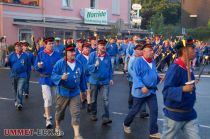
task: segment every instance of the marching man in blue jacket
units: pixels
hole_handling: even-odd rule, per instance
[[[26,81],[24,87],[24,94],[22,94],[26,97],[24,98],[28,98],[29,96],[29,83],[31,74],[31,70],[35,69],[33,68],[34,64],[35,58],[32,52],[29,51],[29,43],[28,42],[24,42],[22,43],[23,53],[24,51],[27,55],[29,60],[28,69],[28,73]]]
[[[90,75],[88,71],[88,66],[87,64],[88,62],[91,49],[91,44],[89,43],[84,43],[82,49],[82,53],[78,55],[77,55],[76,59],[81,62],[84,67],[86,79],[87,81],[87,85],[88,89],[86,93],[86,98],[87,96],[86,100],[84,100],[82,100],[82,108],[86,107],[85,106],[85,104],[86,102],[84,101],[87,101],[88,106],[87,107],[87,112],[90,112],[91,110],[90,106],[91,102],[90,97],[90,88],[89,77]]]
[[[187,60],[190,63],[189,61],[192,61],[195,57],[195,50],[194,45],[192,42],[188,42],[185,47],[185,42],[179,41],[175,47],[178,51],[178,56],[179,56],[175,61],[169,68],[166,74],[164,86],[162,93],[163,93],[164,103],[165,107],[163,110],[164,114],[166,118],[164,122],[163,134],[162,139],[175,139],[177,134],[180,131],[184,131],[182,132],[187,138],[192,139],[200,139],[199,132],[199,128],[197,120],[197,115],[194,106],[196,99],[195,86],[193,82],[190,83],[188,81],[189,76],[193,80],[195,79],[194,75],[192,71],[187,64]],[[188,82],[189,84],[185,84]],[[190,72],[187,71],[190,70]]]
[[[127,133],[131,133],[131,130],[130,125],[133,121],[135,117],[135,116],[139,111],[142,105],[146,102],[149,108],[150,114],[150,123],[149,127],[150,131],[150,137],[160,138],[160,133],[158,133],[157,117],[158,115],[158,107],[156,95],[157,87],[158,82],[159,84],[160,78],[157,72],[155,63],[153,59],[154,54],[152,46],[152,44],[144,44],[143,48],[143,56],[136,59],[133,65],[133,82],[132,91],[133,101],[133,105],[126,118],[125,118],[123,126],[124,126],[124,132]]]
[[[104,125],[108,124],[112,122],[109,117],[109,85],[113,85],[112,74],[112,67],[111,58],[106,52],[106,42],[103,40],[99,40],[98,43],[97,51],[91,53],[90,56],[88,63],[88,70],[90,74],[89,81],[90,82],[91,98],[92,103],[91,106],[91,120],[93,121],[97,121],[97,116],[96,118],[97,112],[97,99],[98,93],[102,93],[104,106],[104,113],[102,116],[102,124]]]
[[[76,49],[76,56],[82,53],[82,46],[84,42],[84,40],[83,39],[79,39],[77,40]]]
[[[37,71],[40,73],[40,77],[39,82],[41,86],[42,90],[43,100],[44,98],[44,109],[45,111],[44,116],[46,119],[46,128],[51,128],[52,126],[52,125],[51,121],[52,117],[50,113],[51,107],[53,103],[53,100],[56,94],[56,89],[55,85],[52,81],[50,77],[54,66],[55,64],[61,57],[60,53],[53,51],[54,39],[55,38],[49,37],[51,38],[46,38],[44,41],[45,45],[45,49],[42,51],[38,53],[35,63],[34,67],[36,71]]]
[[[24,86],[28,75],[29,67],[29,60],[27,54],[23,52],[23,51],[22,47],[21,42],[17,42],[14,44],[15,48],[15,52],[12,52],[9,56],[9,57],[5,59],[6,65],[10,66],[11,70],[11,78],[13,78],[13,82],[15,95],[15,106],[18,110],[22,110],[23,105],[22,101]]]
[[[85,92],[87,88],[87,84],[86,83],[84,67],[80,61],[76,60],[75,55],[76,57],[76,53],[75,49],[74,44],[69,44],[66,49],[67,53],[67,54],[66,58],[59,60],[54,67],[52,73],[52,77],[51,75],[52,80],[57,86],[58,91],[58,95],[56,101],[55,126],[55,132],[59,133],[58,134],[58,136],[62,136],[62,131],[60,126],[60,122],[64,119],[65,111],[66,107],[69,106],[69,108],[71,115],[72,119],[71,120],[74,132],[74,139],[83,139],[81,135],[80,134],[79,128],[80,120],[80,92],[82,92],[82,99],[86,98],[85,97]]]
[[[117,62],[116,59],[117,61],[118,51],[118,46],[115,41],[115,37],[111,37],[109,41],[106,45],[106,50],[107,52],[111,58],[112,65],[113,71],[114,73],[115,67],[114,69],[115,65],[113,64],[116,63],[116,66],[117,66]],[[118,67],[116,67],[117,69]]]

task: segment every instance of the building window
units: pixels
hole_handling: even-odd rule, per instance
[[[31,29],[20,29],[19,32],[19,41],[23,41],[24,40],[30,43],[31,43],[31,39],[32,31]]]
[[[66,8],[70,8],[71,6],[71,1],[69,0],[62,0],[62,7]]]
[[[40,0],[24,0],[26,1],[22,0],[0,0],[0,2],[3,2],[11,4],[23,5],[30,6],[39,6]]]
[[[92,8],[96,8],[96,0],[90,0],[90,7]]]
[[[120,15],[120,0],[112,0],[112,14]]]

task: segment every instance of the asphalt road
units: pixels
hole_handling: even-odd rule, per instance
[[[45,129],[45,120],[43,117],[43,101],[41,93],[41,86],[37,83],[38,79],[38,74],[34,73],[32,75],[30,86],[30,96],[28,100],[24,99],[24,104],[23,111],[17,111],[14,106],[14,94],[12,88],[11,80],[9,78],[9,69],[0,69],[0,135],[0,139],[10,138],[21,139],[55,139],[59,137],[47,136],[41,136],[35,135],[28,137],[16,137],[4,136],[4,131],[8,129],[32,129],[35,131],[44,131],[41,129]],[[128,83],[125,76],[121,74],[116,74],[118,75],[114,75],[114,80],[115,84],[111,87],[110,94],[110,108],[111,118],[114,122],[108,126],[101,126],[102,104],[103,103],[99,100],[98,116],[99,120],[95,122],[90,121],[89,116],[84,109],[81,114],[81,132],[82,136],[86,139],[149,139],[148,123],[148,119],[142,119],[137,116],[131,126],[132,130],[132,134],[128,135],[123,132],[122,124],[125,117],[128,112],[128,105],[127,103],[129,87],[128,89]],[[210,122],[209,118],[210,114],[210,100],[209,102],[210,96],[210,77],[203,77],[197,86],[197,96],[196,109],[198,114],[198,118],[200,125],[200,134],[203,139],[209,139],[210,133]],[[69,111],[67,109],[65,119],[62,123],[62,128],[65,134],[62,138],[65,139],[73,139],[73,130],[70,124],[71,124]],[[162,90],[163,83],[158,86],[158,91],[157,95],[158,99],[159,114],[158,121],[159,128],[159,132],[162,132],[163,120],[163,115],[162,110],[163,106],[161,90]],[[185,139],[180,132],[179,138]]]

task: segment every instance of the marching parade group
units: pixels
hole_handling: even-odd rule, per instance
[[[188,139],[199,139],[199,125],[197,121],[197,115],[194,106],[196,99],[196,82],[193,72],[196,66],[205,63],[205,57],[209,55],[207,43],[199,42],[194,40],[190,37],[186,40],[173,41],[168,39],[164,41],[158,34],[153,38],[142,38],[135,34],[132,38],[126,37],[122,40],[111,37],[108,41],[104,39],[99,39],[93,36],[87,39],[78,39],[75,43],[73,38],[67,38],[62,45],[60,37],[50,37],[39,40],[33,43],[33,49],[34,53],[30,52],[31,48],[29,42],[23,41],[14,43],[14,51],[7,55],[5,59],[1,58],[1,64],[10,67],[15,95],[15,106],[20,112],[23,107],[23,97],[29,98],[29,82],[32,69],[36,71],[40,74],[39,83],[41,86],[44,103],[44,113],[43,115],[46,119],[46,128],[52,128],[54,120],[55,122],[55,131],[58,136],[62,136],[61,122],[64,118],[66,108],[68,108],[71,114],[71,122],[74,133],[74,139],[83,139],[80,132],[80,109],[86,108],[92,121],[97,121],[97,99],[99,94],[102,94],[103,102],[103,106],[102,125],[107,125],[112,123],[109,110],[109,101],[110,85],[114,85],[113,76],[115,71],[122,67],[124,74],[127,74],[128,84],[130,90],[128,100],[128,106],[129,110],[128,114],[122,122],[124,132],[128,134],[132,132],[130,126],[139,110],[142,118],[149,117],[149,133],[151,138],[174,139],[181,129]],[[165,117],[164,125],[162,134],[159,133],[157,121],[158,117],[158,104],[156,95],[158,82],[159,83],[164,81],[164,86],[162,91],[164,102],[164,108],[163,110]],[[158,73],[166,71],[167,66],[167,71],[165,76]],[[4,36],[0,43],[6,42]],[[55,106],[55,114],[52,114],[52,110]],[[148,107],[149,112],[145,109]]]

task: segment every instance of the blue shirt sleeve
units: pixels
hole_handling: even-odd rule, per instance
[[[97,69],[95,66],[95,56],[92,54],[94,53],[92,53],[89,58],[88,63],[88,72],[90,73],[94,73]]]
[[[179,67],[177,66],[171,66],[167,72],[165,79],[164,88],[162,93],[163,93],[165,99],[169,99],[174,101],[181,102],[182,98],[182,92],[183,94],[182,87],[184,86],[176,86],[176,84],[178,81],[178,79],[182,78],[180,72],[178,70]]]
[[[59,66],[62,64],[59,62],[57,62],[54,67],[52,71],[52,73],[51,78],[55,85],[58,85],[56,86],[60,85],[62,79],[61,79],[63,74],[62,71],[62,66]]]
[[[139,58],[137,61],[136,59],[134,63],[133,64],[133,86],[135,89],[139,89],[140,88],[145,87],[145,86],[142,80],[141,69],[142,68],[141,65]]]
[[[80,78],[80,88],[81,92],[83,92],[84,93],[87,89],[87,79],[86,79],[84,66],[82,66],[82,72]]]

